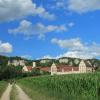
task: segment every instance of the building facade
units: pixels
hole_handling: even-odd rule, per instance
[[[53,63],[51,67],[51,75],[58,74],[56,75],[65,74],[72,74],[77,73],[75,74],[79,73],[82,73],[93,72],[93,68],[89,66],[87,66],[85,62],[82,60],[79,65],[79,67],[74,67],[68,66],[64,65],[66,66],[62,65],[57,66]]]
[[[25,61],[23,60],[14,60],[10,61],[9,59],[8,64],[9,65],[19,66],[17,65],[24,66],[25,65]]]
[[[31,72],[36,66],[36,62],[33,62],[33,66],[26,66],[25,64],[22,70],[24,72]]]

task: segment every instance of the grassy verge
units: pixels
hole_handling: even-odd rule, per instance
[[[12,88],[10,95],[10,100],[18,100],[17,95],[18,95],[17,92],[15,85],[13,85]]]
[[[99,76],[100,78],[100,73],[90,73],[92,74],[88,73],[90,74],[78,74],[68,75],[52,76],[37,77],[33,78],[27,78],[19,80],[18,83],[29,96],[34,100],[89,100],[87,99],[93,100],[97,100],[100,94],[99,95],[100,86],[100,82],[99,84],[100,79]]]
[[[0,97],[1,97],[7,86],[8,85],[7,82],[3,81],[0,81]]]

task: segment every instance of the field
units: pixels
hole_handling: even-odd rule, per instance
[[[4,81],[0,81],[0,98],[2,94],[3,93],[7,86],[7,82]]]
[[[100,83],[99,85],[100,77],[99,79],[100,73],[90,73],[92,74],[88,73],[90,74],[81,74],[65,75],[55,76],[57,75],[53,76],[45,76],[32,78],[31,76],[31,78],[27,78],[19,80],[18,79],[18,83],[29,96],[34,100],[88,100],[86,99],[94,100],[98,100],[98,99],[100,95]]]

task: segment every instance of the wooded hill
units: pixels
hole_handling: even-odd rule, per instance
[[[40,61],[44,59],[35,60],[31,60],[23,58],[17,56],[13,57],[1,56],[0,54],[0,64],[3,65],[7,65],[9,60],[11,61],[16,60],[25,60],[26,67],[27,66],[32,66],[32,62],[35,61],[37,66],[40,67],[46,67],[44,66],[49,67],[51,66],[53,62],[57,64],[65,64],[71,66],[78,66],[80,62],[82,59],[76,58],[64,57],[57,59],[47,59],[50,61],[45,63],[40,63],[42,62]],[[93,65],[91,66],[100,67],[100,60],[98,59],[94,59],[96,58],[92,59],[86,59],[85,61],[89,62]],[[59,60],[60,59],[66,59],[69,61],[65,63],[60,63]],[[78,63],[75,62],[79,61],[78,62]]]

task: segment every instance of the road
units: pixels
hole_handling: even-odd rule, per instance
[[[10,94],[12,87],[13,86],[9,84],[7,88],[3,94],[0,100],[10,100]]]
[[[18,85],[14,85],[16,86],[16,90],[17,94],[15,98],[17,98],[19,100],[33,100],[30,98],[29,97]],[[10,84],[8,84],[8,86],[4,92],[1,98],[0,99],[1,100],[10,100],[10,93],[12,89],[12,85]]]
[[[16,97],[20,100],[31,100],[33,99],[29,98],[27,94],[17,85],[16,84],[17,94],[18,92],[18,97]]]

